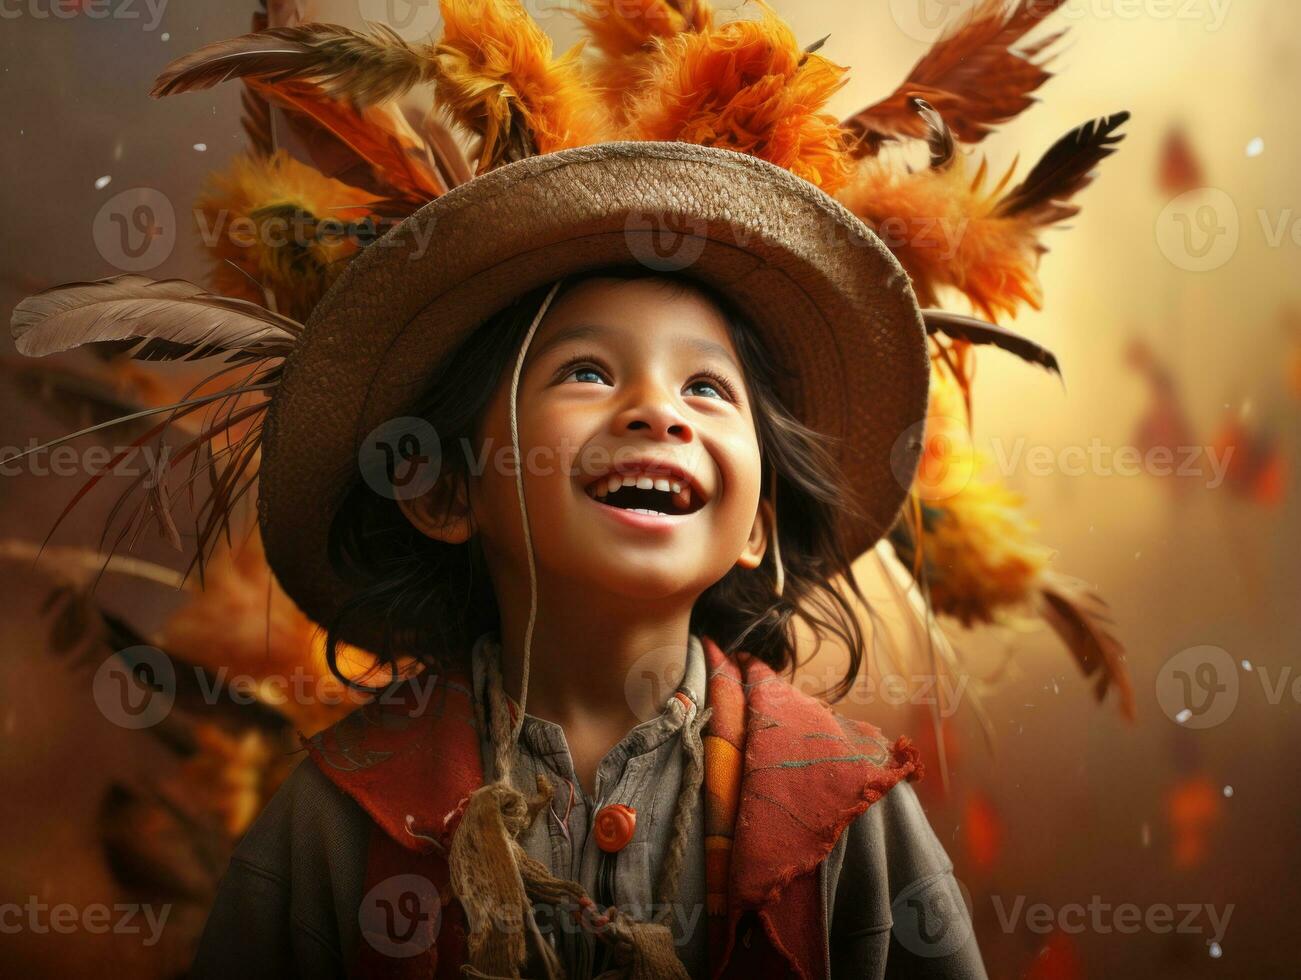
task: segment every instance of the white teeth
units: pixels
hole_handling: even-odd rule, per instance
[[[644,514],[654,516],[664,516],[664,512],[642,508],[630,508],[631,512]]]
[[[678,506],[689,505],[691,492],[689,484],[661,476],[653,476],[642,474],[632,474],[626,475],[611,474],[598,479],[592,489],[592,496],[602,498],[624,487],[635,487],[642,490],[653,490],[678,496],[685,494],[686,504],[679,502]],[[659,511],[647,511],[653,514],[666,513]]]

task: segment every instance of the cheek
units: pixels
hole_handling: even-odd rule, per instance
[[[738,432],[716,442],[714,448],[714,457],[720,471],[722,494],[715,516],[715,530],[720,545],[725,538],[727,542],[726,550],[741,549],[750,536],[762,493],[762,476],[760,454],[753,432]]]
[[[742,430],[726,435],[716,443],[716,458],[722,471],[724,492],[735,498],[737,506],[756,507],[762,491],[760,484],[762,471],[760,453],[755,432]]]
[[[530,513],[548,514],[561,494],[571,492],[573,480],[571,472],[578,449],[583,443],[582,413],[530,410],[527,415],[521,410],[520,416],[519,441],[526,492]],[[506,524],[508,530],[519,530],[519,504],[513,448],[508,415],[503,414],[486,427],[479,448],[482,473],[477,482],[476,516],[481,515],[482,529],[491,532],[494,524]]]

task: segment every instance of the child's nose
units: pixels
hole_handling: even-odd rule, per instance
[[[643,388],[630,402],[627,408],[620,412],[615,421],[615,430],[619,434],[636,432],[656,440],[668,440],[688,442],[694,440],[694,432],[690,424],[678,410],[668,393],[657,388]]]

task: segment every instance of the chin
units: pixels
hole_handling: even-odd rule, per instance
[[[575,569],[572,577],[581,583],[585,591],[650,602],[681,596],[690,596],[693,601],[715,580],[697,570],[694,574],[684,574],[683,564],[662,558],[654,561],[639,561],[632,557],[627,562],[601,562],[587,565],[581,569]]]

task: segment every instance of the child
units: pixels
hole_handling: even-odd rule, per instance
[[[852,499],[823,440],[789,414],[773,388],[774,363],[754,330],[721,294],[682,275],[615,267],[588,271],[532,292],[485,323],[449,357],[416,411],[438,434],[442,467],[435,487],[395,502],[356,482],[330,528],[331,550],[358,590],[335,619],[335,637],[356,620],[382,621],[449,671],[423,715],[412,691],[392,711],[364,711],[311,741],[311,754],[242,842],[213,909],[195,966],[199,976],[222,976],[264,963],[269,974],[331,975],[347,963],[376,972],[387,955],[427,955],[440,976],[454,946],[444,857],[458,845],[444,822],[478,815],[461,797],[476,787],[463,773],[508,768],[519,803],[547,787],[519,819],[519,846],[549,876],[577,879],[595,903],[668,925],[676,964],[654,966],[654,942],[639,976],[711,975],[729,961],[732,975],[979,976],[984,974],[949,862],[903,778],[917,771],[910,754],[800,695],[775,673],[793,664],[793,616],[816,618],[851,651],[851,682],[864,644],[847,602],[828,579],[850,571],[835,532],[840,509]],[[552,975],[539,961],[548,949],[568,977],[595,975],[611,947],[543,902],[506,929],[486,915],[490,935],[541,937],[522,976]],[[518,745],[504,765],[486,733],[468,742],[479,698],[492,702],[494,682],[504,688],[511,720],[528,697]],[[742,744],[747,754],[739,789],[742,824],[723,830],[726,795],[701,797],[702,766],[727,767]],[[474,467],[511,439],[512,365],[525,353],[515,396],[527,523],[522,522],[513,465]],[[713,889],[711,859],[739,861],[731,887],[755,894],[754,909],[738,910],[731,950],[721,909],[739,898]],[[932,946],[890,924],[895,901],[930,910]],[[797,760],[786,779],[762,782],[764,766]],[[530,644],[530,555],[536,555],[537,606]],[[677,696],[637,682],[642,673],[675,681]],[[549,301],[525,352],[520,346],[542,303]],[[518,975],[506,956],[487,975]],[[738,663],[718,644],[750,653]],[[385,902],[398,921],[381,922]]]
[[[117,322],[123,336],[279,363],[230,388],[271,387],[261,443],[258,509],[267,558],[286,592],[339,643],[365,648],[398,671],[416,661],[428,669],[309,741],[311,759],[302,763],[238,846],[196,956],[196,975],[534,976],[983,976],[969,921],[947,859],[905,781],[921,772],[914,751],[798,692],[779,675],[794,664],[796,619],[849,649],[848,687],[863,656],[850,563],[894,522],[918,463],[918,442],[899,438],[923,420],[929,379],[925,332],[914,295],[892,254],[852,215],[792,173],[742,153],[681,143],[612,142],[530,157],[483,174],[434,201],[357,257],[316,307],[308,329],[223,300],[218,324],[191,325],[192,303],[130,277],[57,289],[25,301],[15,316],[21,346],[56,346],[69,317],[111,302],[147,312]],[[371,471],[377,457],[441,463],[432,483],[418,466]]]
[[[327,180],[271,146],[231,184],[252,218],[308,212],[298,198],[320,192],[310,242],[218,254],[244,299],[211,296],[188,284],[130,276],[50,290],[19,305],[13,324],[20,352],[40,355],[90,341],[126,341],[146,357],[224,356],[243,369],[204,439],[248,423],[201,514],[200,555],[257,473],[259,523],[269,563],[286,592],[328,632],[332,666],[342,644],[365,649],[402,677],[364,708],[306,741],[309,753],[241,842],[216,898],[195,963],[195,976],[574,977],[984,977],[969,918],[948,860],[907,782],[922,773],[914,751],[798,692],[781,676],[796,665],[797,621],[850,653],[836,695],[850,688],[865,653],[851,563],[892,528],[917,470],[931,361],[917,294],[955,284],[991,310],[1031,295],[1038,230],[1059,220],[1123,118],[1080,129],[1051,154],[1051,174],[1011,190],[997,212],[999,249],[974,246],[949,268],[926,242],[908,241],[909,270],[831,193],[841,190],[865,216],[878,202],[986,208],[944,121],[926,102],[890,100],[840,128],[822,109],[844,70],[801,45],[771,11],[715,29],[706,4],[664,4],[658,27],[595,3],[590,24],[606,57],[595,86],[569,55],[559,59],[517,3],[443,0],[444,38],[426,46],[326,25],[282,25],[179,58],[158,81],[154,94],[181,92],[239,76],[269,102],[247,128],[254,141],[273,134],[271,104],[352,184]],[[1055,5],[992,5],[944,45],[981,48],[991,23],[1029,94],[1047,75],[1011,47]],[[391,100],[425,81],[457,122],[479,134],[474,174],[432,114],[421,142]],[[932,165],[903,191],[885,169],[850,187],[855,161],[906,135],[929,140]],[[325,218],[392,215],[405,219],[370,246],[324,241]],[[976,331],[1046,364],[1051,356],[1003,331]],[[973,133],[1007,115],[960,122]],[[626,99],[611,80],[642,79]],[[219,396],[184,401],[186,415]]]

